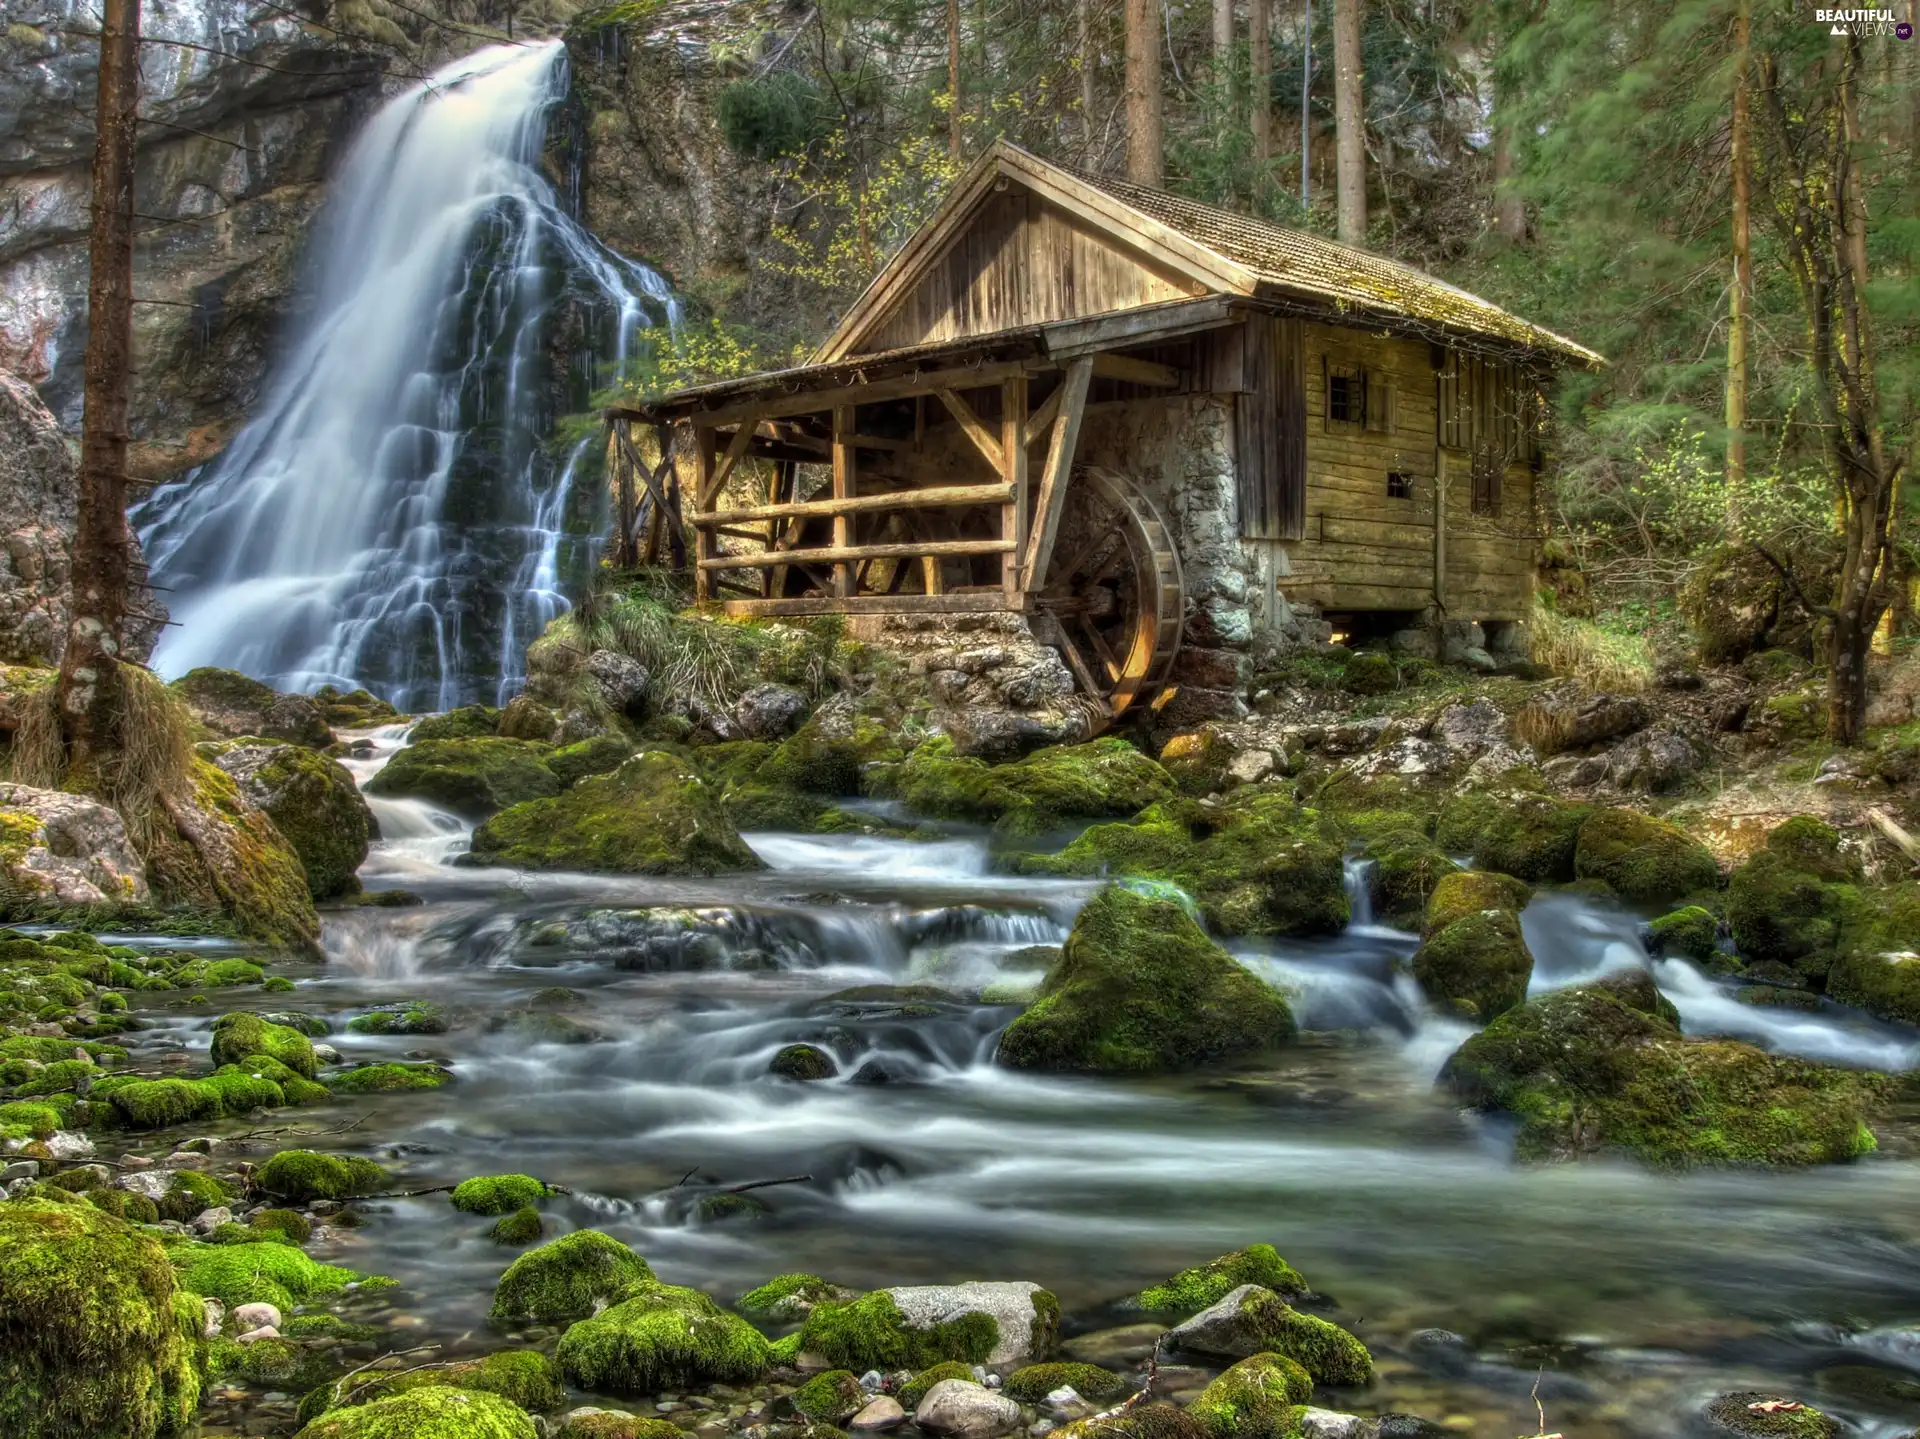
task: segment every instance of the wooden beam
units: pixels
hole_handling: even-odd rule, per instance
[[[844,568],[864,559],[914,558],[925,555],[956,556],[1006,553],[1012,546],[1004,538],[951,541],[930,541],[790,549],[771,553],[721,555],[701,560],[701,565],[706,571],[794,564],[830,564]]]
[[[1094,357],[1094,374],[1099,377],[1159,388],[1178,389],[1184,382],[1184,372],[1172,366],[1126,356],[1102,353]]]
[[[1057,385],[1037,409],[1029,413],[1023,434],[1023,443],[1030,447],[1047,433],[1058,411],[1065,387]]]
[[[915,595],[871,595],[840,599],[828,597],[792,597],[769,600],[728,601],[724,612],[731,617],[769,617],[831,614],[946,613],[1002,613],[1019,610],[1020,606],[998,591],[990,593],[966,593]]]
[[[712,492],[711,481],[715,468],[716,432],[710,427],[696,427],[694,451],[696,463],[695,504],[696,516],[705,510]],[[712,587],[706,571],[707,558],[714,553],[714,536],[705,528],[695,528],[695,597],[697,602],[706,602],[712,599]]]
[[[800,517],[828,517],[846,513],[875,512],[910,509],[1005,504],[1013,494],[1009,483],[975,485],[944,485],[909,491],[892,491],[835,499],[793,502],[715,512],[697,517],[695,524],[713,527],[721,524]]]
[[[1001,389],[1001,473],[1011,493],[1002,507],[1001,534],[1009,546],[1002,563],[1002,589],[1008,596],[1020,594],[1021,554],[1026,538],[1026,517],[1028,494],[1028,452],[1025,437],[1027,413],[1028,382],[1025,376],[1004,379]]]
[[[1093,361],[1089,356],[1069,363],[1062,385],[1063,400],[1055,424],[1042,477],[1023,572],[1023,588],[1028,592],[1038,590],[1044,583],[1056,539],[1093,368]]]
[[[777,390],[754,398],[690,411],[684,417],[703,427],[724,428],[749,418],[767,419],[825,413],[843,404],[865,404],[934,393],[942,389],[969,388],[997,383],[1008,375],[1044,372],[1058,367],[1044,359],[1025,359],[913,371],[904,375],[867,381],[858,380],[810,391]],[[605,413],[612,418],[636,418],[655,422],[659,417],[652,409],[611,407]]]
[[[952,390],[942,389],[937,392],[938,397],[987,462],[997,472],[1002,469],[999,439],[983,424],[963,397]]]
[[[758,427],[758,420],[748,419],[741,422],[734,431],[721,462],[710,478],[704,476],[697,510],[706,511],[731,476],[736,465],[745,453]]]
[[[855,452],[852,445],[856,414],[854,405],[839,405],[832,411],[832,476],[833,498],[840,502],[854,498],[857,480]],[[844,553],[852,550],[853,524],[851,513],[842,510],[833,517],[833,549]],[[852,572],[844,560],[835,560],[834,589],[837,596],[844,598],[854,594],[855,582]]]
[[[1198,300],[1172,301],[1092,318],[1054,322],[1043,329],[1048,355],[1062,361],[1083,355],[1151,341],[1176,338],[1231,324],[1244,323],[1243,302],[1232,296],[1212,296]]]

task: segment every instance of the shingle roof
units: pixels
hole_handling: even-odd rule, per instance
[[[1604,363],[1603,357],[1569,339],[1524,320],[1479,297],[1417,269],[1333,241],[1111,176],[1055,165],[1067,173],[1227,259],[1251,269],[1265,285],[1382,314],[1402,316],[1561,353],[1588,365]]]

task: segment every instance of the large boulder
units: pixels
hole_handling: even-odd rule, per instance
[[[0,783],[0,875],[4,875],[11,902],[55,906],[103,904],[143,904],[150,898],[145,866],[128,835],[122,817],[109,806],[81,795]]]
[[[298,1432],[294,1439],[468,1439],[536,1439],[540,1432],[531,1416],[507,1398],[481,1391],[434,1384],[361,1405],[333,1410],[312,1421]]]
[[[289,1026],[271,1022],[251,1013],[238,1012],[225,1015],[215,1022],[210,1048],[210,1060],[217,1067],[232,1064],[244,1066],[253,1056],[264,1055],[307,1079],[313,1079],[316,1069],[316,1059],[310,1039],[300,1031]]]
[[[199,1298],[182,1290],[166,1251],[153,1237],[87,1204],[20,1200],[0,1205],[0,1312],[11,1317],[0,1346],[0,1431],[15,1439],[63,1439],[96,1435],[127,1439],[155,1439],[190,1432],[202,1383],[198,1344],[206,1315]]]
[[[351,774],[339,763],[316,751],[292,744],[271,745],[226,743],[204,747],[216,765],[235,780],[247,797],[273,820],[300,858],[311,893],[317,900],[358,891],[356,873],[378,833],[377,823]]]
[[[1371,1355],[1359,1340],[1339,1326],[1292,1309],[1282,1297],[1257,1285],[1247,1283],[1167,1333],[1167,1346],[1173,1350],[1237,1360],[1268,1353],[1295,1361],[1316,1384],[1364,1385],[1374,1376]]]
[[[244,935],[292,948],[315,950],[320,928],[301,858],[268,816],[249,799],[231,776],[198,754],[191,761],[192,790],[166,801],[173,830],[156,833],[147,851],[148,879],[156,897],[164,902],[225,911]]]
[[[715,874],[758,870],[765,866],[740,837],[703,781],[685,762],[664,751],[647,751],[633,757],[611,773],[587,776],[556,797],[521,803],[494,816],[474,832],[471,853],[478,862],[532,869],[658,874]]]
[[[1782,584],[1778,572],[1762,556],[1746,546],[1727,546],[1712,553],[1697,567],[1679,594],[1679,610],[1697,641],[1702,659],[1711,664],[1736,663],[1763,644],[1780,613]]]
[[[1103,890],[1081,911],[1061,956],[1042,984],[1040,999],[1011,1024],[1001,1040],[997,1062],[1012,1068],[1112,1072],[1155,1072],[1178,1070],[1275,1046],[1291,1037],[1295,1024],[1284,996],[1252,974],[1208,938],[1185,908],[1174,899],[1144,896],[1114,885]]]
[[[1579,828],[1574,857],[1575,876],[1604,882],[1617,894],[1632,903],[1658,904],[1719,887],[1720,871],[1711,851],[1676,824],[1626,809],[1605,808],[1594,811]]]
[[[306,696],[281,694],[259,681],[233,671],[204,666],[191,671],[170,686],[198,722],[220,737],[258,737],[325,749],[334,739],[320,703]]]
[[[1206,1426],[1213,1439],[1292,1439],[1299,1434],[1298,1408],[1312,1398],[1313,1380],[1298,1362],[1278,1354],[1260,1353],[1238,1361],[1217,1378],[1191,1403],[1189,1412]]]
[[[970,1282],[950,1285],[883,1288],[846,1303],[819,1302],[808,1315],[800,1337],[800,1350],[852,1371],[912,1369],[918,1371],[946,1361],[988,1365],[1006,1372],[1044,1356],[1054,1343],[1060,1310],[1055,1295],[1036,1284],[1024,1282]]]
[[[1515,1152],[1523,1160],[1559,1159],[1612,1150],[1666,1167],[1737,1164],[1796,1165],[1852,1160],[1876,1147],[1866,1119],[1885,1082],[1882,1078],[1773,1055],[1742,1043],[1682,1037],[1671,1005],[1660,997],[1648,974],[1637,970],[1545,995],[1500,1016],[1448,1058],[1439,1087],[1470,1107],[1507,1113],[1520,1120]]]
[[[1444,1011],[1482,1023],[1523,1003],[1534,966],[1523,936],[1517,911],[1505,908],[1488,908],[1461,915],[1429,935],[1413,957],[1410,969],[1428,998]]]
[[[921,1399],[914,1412],[914,1422],[929,1434],[950,1436],[954,1439],[991,1439],[1018,1427],[1023,1419],[1020,1403],[973,1381],[954,1378],[943,1380],[932,1386]]]
[[[699,1290],[643,1282],[614,1304],[568,1328],[555,1351],[555,1358],[568,1381],[594,1393],[643,1395],[722,1383],[754,1381],[769,1363],[767,1340],[744,1319],[725,1311]]]
[[[510,1264],[495,1288],[491,1317],[503,1323],[529,1319],[543,1323],[583,1318],[598,1311],[636,1285],[652,1284],[654,1276],[647,1262],[625,1244],[596,1230],[578,1230],[528,1252]]]
[[[1920,914],[1920,885],[1910,881],[1882,890],[1867,891],[1845,933],[1827,978],[1827,993],[1836,1000],[1861,1007],[1879,1017],[1911,1025],[1920,1025]]]
[[[1132,1297],[1127,1306],[1155,1313],[1189,1315],[1216,1304],[1229,1293],[1246,1285],[1258,1285],[1290,1300],[1308,1294],[1309,1284],[1270,1244],[1260,1243],[1212,1259],[1207,1264],[1184,1270]]]
[[[1212,804],[1180,798],[1153,804],[1132,821],[1092,826],[1057,855],[1024,855],[1016,864],[1027,873],[1158,879],[1175,884],[1194,898],[1214,931],[1227,935],[1336,933],[1350,918],[1344,883],[1344,841],[1337,828],[1315,811],[1301,808],[1285,789],[1251,786],[1234,791],[1224,802]]]
[[[1572,880],[1578,833],[1592,809],[1591,805],[1565,803],[1546,793],[1537,772],[1518,767],[1506,772],[1489,784],[1467,788],[1449,798],[1440,811],[1434,837],[1439,846],[1451,854],[1470,853],[1477,868],[1498,871],[1532,883]]]
[[[420,798],[473,820],[512,806],[557,794],[562,783],[543,762],[551,747],[531,742],[486,736],[427,740],[402,748],[367,784],[367,793],[398,798]]]
[[[1727,917],[1739,956],[1747,964],[1767,962],[1789,966],[1815,988],[1823,984],[1841,946],[1844,930],[1860,911],[1862,874],[1860,862],[1841,848],[1836,830],[1811,816],[1798,816],[1770,830],[1764,847],[1733,872],[1727,894]]]
[[[863,776],[869,766],[896,763],[904,756],[896,727],[876,716],[862,713],[850,696],[842,695],[822,706],[768,756],[756,776],[756,782],[765,787],[789,789],[830,798],[855,795],[864,791]]]
[[[1160,765],[1124,740],[1110,737],[1081,745],[1047,748],[1010,764],[992,765],[956,754],[950,740],[940,737],[926,741],[902,764],[894,781],[898,797],[915,811],[940,818],[999,823],[1003,831],[1038,834],[1074,820],[1130,816],[1177,793],[1173,780]]]

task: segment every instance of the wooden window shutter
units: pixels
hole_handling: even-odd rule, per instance
[[[1298,539],[1304,537],[1307,405],[1305,395],[1304,325],[1301,321],[1255,316],[1246,325],[1245,358],[1248,391],[1235,400],[1235,433],[1237,457],[1237,489],[1242,537],[1253,539]],[[1324,398],[1327,374],[1323,361],[1322,380]]]

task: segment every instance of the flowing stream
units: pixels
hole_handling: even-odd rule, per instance
[[[568,92],[564,49],[558,42],[490,47],[452,63],[385,105],[350,146],[312,243],[312,312],[269,376],[257,413],[216,463],[154,494],[133,516],[174,618],[154,660],[170,676],[203,664],[239,669],[284,690],[366,685],[405,710],[504,700],[520,689],[525,648],[564,607],[562,578],[584,568],[599,497],[589,440],[555,437],[558,416],[589,409],[591,393],[625,371],[641,328],[677,318],[670,289],[658,273],[606,250],[576,222],[538,167],[549,114]]]
[[[1572,1434],[1678,1434],[1703,1400],[1726,1388],[1785,1384],[1874,1439],[1909,1432],[1920,1419],[1920,1169],[1899,1134],[1867,1162],[1806,1172],[1661,1174],[1616,1162],[1518,1169],[1501,1124],[1466,1118],[1431,1092],[1434,1073],[1468,1029],[1431,1013],[1396,967],[1416,938],[1369,922],[1363,902],[1341,937],[1236,945],[1249,968],[1292,991],[1302,1037],[1272,1059],[1223,1072],[1133,1081],[1015,1074],[991,1063],[998,1033],[1018,1009],[970,1000],[985,984],[1036,982],[1090,887],[992,875],[984,836],[959,832],[931,842],[752,834],[767,873],[705,881],[524,874],[448,864],[465,848],[466,826],[418,802],[372,799],[384,833],[361,873],[369,888],[406,887],[426,905],[329,913],[328,963],[293,972],[298,990],[269,1003],[327,1018],[348,1060],[432,1056],[457,1075],[444,1089],[348,1100],[325,1113],[367,1116],[352,1132],[308,1141],[381,1156],[408,1189],[494,1172],[531,1172],[574,1191],[546,1205],[549,1232],[592,1225],[626,1238],[665,1276],[730,1299],[774,1274],[803,1269],[855,1285],[1021,1277],[1053,1287],[1079,1330],[1126,1322],[1113,1300],[1176,1269],[1249,1242],[1272,1241],[1356,1326],[1381,1361],[1376,1387],[1335,1401],[1359,1409],[1412,1412],[1493,1435],[1532,1433],[1536,1375],[1550,1428]],[[315,1253],[399,1279],[398,1317],[458,1349],[484,1341],[490,1290],[509,1255],[435,1195],[375,1203],[365,1223]],[[1843,1010],[1755,1009],[1691,966],[1669,961],[1654,970],[1692,1032],[1731,1033],[1786,1053],[1889,1069],[1920,1062],[1917,1036]],[[1543,892],[1523,917],[1542,989],[1641,963],[1636,916],[1588,898]],[[730,1183],[809,1176],[761,1191],[763,1218],[701,1224],[676,1186],[688,1175]],[[204,1052],[213,1015],[255,1001],[230,990],[201,1005],[155,1011],[141,1045]],[[346,1030],[351,1016],[402,998],[439,1003],[454,1023],[444,1035],[372,1036]],[[832,1052],[840,1077],[807,1085],[768,1076],[771,1056],[798,1041]],[[952,1000],[832,997],[860,985],[948,987]],[[405,737],[394,725],[353,765],[363,784]]]

